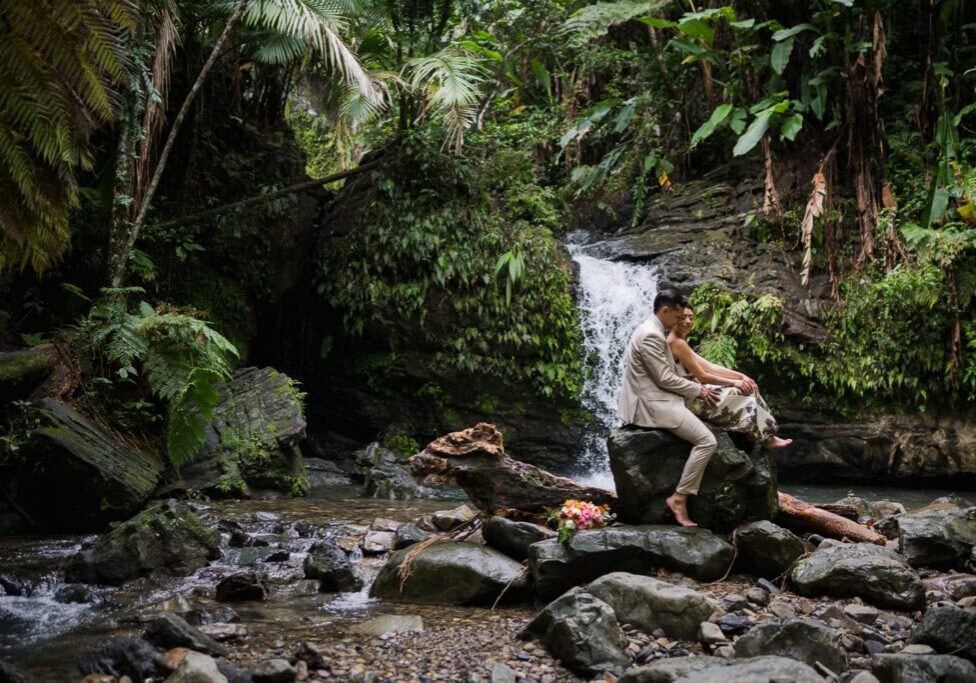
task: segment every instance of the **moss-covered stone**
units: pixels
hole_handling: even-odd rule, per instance
[[[74,558],[66,570],[67,580],[72,581],[116,585],[151,572],[177,576],[186,575],[220,557],[219,535],[214,529],[207,527],[186,503],[167,501],[152,506],[99,538],[90,549],[84,551]]]
[[[278,490],[293,495],[303,495],[308,489],[308,479],[299,446],[305,436],[304,395],[290,377],[271,368],[251,368],[239,369],[221,389],[221,398],[207,431],[206,443],[195,459],[181,471],[179,480],[166,486],[163,490],[193,489],[224,497],[245,496],[250,487]]]
[[[10,352],[0,353],[0,400],[8,401],[20,398],[26,398],[35,387],[42,382],[51,371],[52,363],[47,355],[36,349],[26,349]]]
[[[41,425],[25,436],[26,442],[20,451],[31,454],[29,458],[20,459],[12,477],[11,488],[20,504],[40,524],[49,530],[83,530],[97,528],[110,521],[124,518],[140,508],[156,488],[164,467],[160,458],[137,448],[94,423],[72,407],[53,398],[44,398],[39,403],[37,414]]]

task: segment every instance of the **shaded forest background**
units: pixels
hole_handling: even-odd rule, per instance
[[[961,0],[808,0],[801,2],[437,2],[289,0],[40,0],[0,2],[0,263],[3,292],[0,338],[5,349],[50,344],[60,363],[58,396],[180,465],[197,453],[221,383],[241,364],[271,364],[301,380],[313,417],[354,386],[369,420],[323,420],[322,428],[355,433],[383,424],[386,443],[404,453],[447,423],[542,405],[575,423],[586,369],[563,236],[575,228],[620,232],[642,223],[650,201],[709,173],[756,180],[762,187],[740,233],[743,244],[773,244],[819,301],[823,334],[815,345],[784,334],[782,299],[762,290],[729,292],[714,283],[696,288],[697,341],[708,356],[754,373],[774,400],[848,415],[869,410],[971,414],[976,393],[976,47],[976,7]],[[17,402],[5,438],[6,458],[16,458],[31,423],[29,403]],[[392,412],[382,398],[407,394],[439,416],[434,422]]]

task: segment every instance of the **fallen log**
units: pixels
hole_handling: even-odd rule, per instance
[[[413,476],[455,481],[467,494],[475,506],[485,512],[511,515],[515,513],[537,514],[563,503],[567,499],[583,500],[599,505],[616,503],[616,497],[610,492],[599,488],[583,486],[567,478],[552,474],[538,467],[509,458],[504,451],[502,434],[493,424],[480,423],[474,427],[445,435],[428,444],[424,450],[409,459],[408,469]]]
[[[790,522],[801,527],[805,530],[816,532],[822,535],[838,539],[884,545],[887,539],[882,535],[869,528],[854,521],[807,503],[788,494],[778,492],[779,514],[785,522]]]

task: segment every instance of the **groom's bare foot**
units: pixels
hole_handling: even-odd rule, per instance
[[[675,494],[665,500],[667,506],[674,516],[678,524],[684,527],[694,527],[699,526],[688,518],[687,511],[686,497]]]
[[[777,437],[772,437],[763,443],[763,448],[768,449],[774,449],[785,448],[793,443],[793,439],[785,439]]]

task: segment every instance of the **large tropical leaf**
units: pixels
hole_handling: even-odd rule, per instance
[[[481,86],[484,80],[484,71],[479,59],[469,52],[460,48],[450,47],[430,56],[411,60],[405,65],[410,74],[410,82],[413,87],[423,92],[425,96],[425,112],[429,110],[443,119],[448,135],[448,144],[459,153],[463,143],[463,131],[473,123],[477,113],[477,104],[482,95]]]

